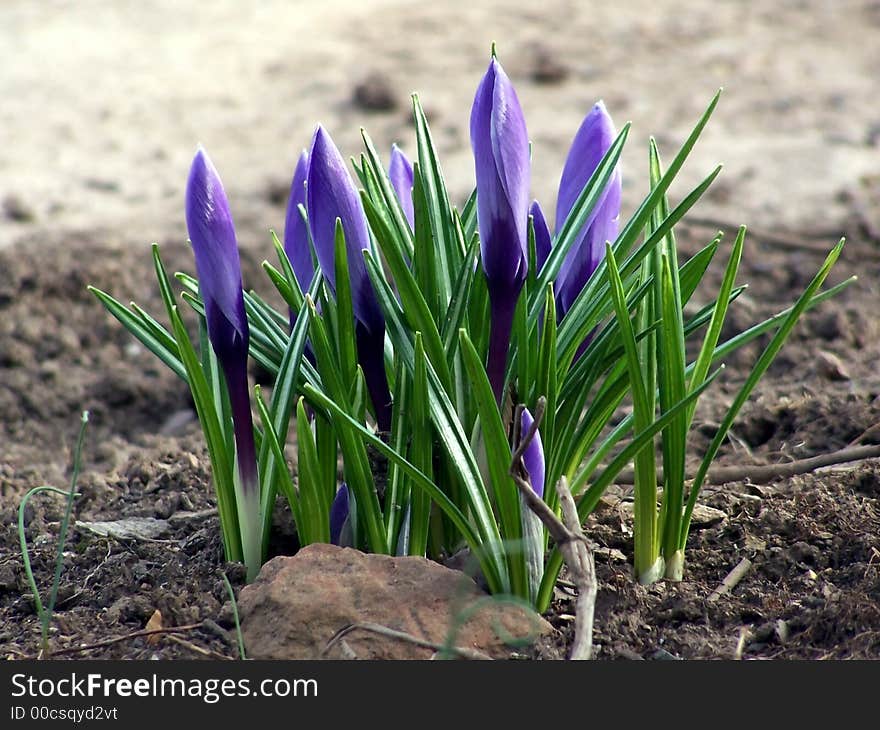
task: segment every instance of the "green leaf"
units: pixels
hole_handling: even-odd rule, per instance
[[[446,186],[436,153],[428,124],[417,95],[413,94],[412,99],[418,151],[418,161],[424,197],[428,205],[430,222],[437,255],[437,285],[441,309],[447,307],[451,297],[454,272],[458,271],[464,254],[464,242],[459,240],[455,230],[452,212],[446,190]]]
[[[385,553],[389,551],[374,481],[367,454],[363,442],[348,429],[337,429],[343,456],[346,481],[356,500],[358,512],[358,525],[365,529],[365,542],[372,552]],[[340,404],[347,415],[352,413],[348,384],[344,379],[335,360],[323,317],[319,316],[313,302],[307,297],[310,325],[311,340],[327,394],[336,402]]]
[[[410,423],[412,436],[411,457],[414,464],[422,473],[428,474],[432,473],[433,455],[433,436],[428,409],[429,396],[428,389],[427,362],[420,332],[415,334],[415,356]],[[425,556],[427,549],[431,507],[430,495],[423,490],[417,490],[411,497],[410,523],[408,555]]]
[[[352,294],[345,236],[341,221],[337,217],[335,231],[334,248],[335,284],[337,324],[336,337],[336,351],[342,379],[344,383],[354,384],[358,363],[355,333],[355,318],[353,309]]]
[[[697,497],[710,467],[733,422],[754,388],[784,344],[801,315],[808,307],[811,300],[822,285],[838,258],[844,245],[844,238],[828,254],[822,266],[806,289],[793,306],[776,333],[759,358],[726,414],[706,452],[693,481],[685,511],[679,542],[680,550],[685,548],[691,520]]]
[[[615,457],[603,471],[601,475],[580,497],[577,502],[579,518],[581,522],[585,521],[595,508],[605,491],[621,471],[641,450],[649,448],[657,434],[707,389],[723,369],[723,365],[712,373],[698,389],[692,392],[681,402],[652,422],[646,430],[638,433],[632,439]],[[562,558],[557,547],[548,559],[536,606],[539,612],[547,611],[556,580],[562,565]],[[585,467],[577,476],[570,486],[571,493],[576,496],[582,492],[592,472],[589,467]]]
[[[324,394],[308,384],[304,388],[306,397],[318,407],[323,408],[334,416],[342,429],[348,429],[398,465],[412,481],[413,485],[428,492],[431,498],[454,523],[479,561],[483,574],[492,592],[497,593],[506,591],[506,582],[501,579],[497,557],[483,538],[473,527],[464,514],[439,487],[395,450],[347,414],[343,409]]]
[[[229,561],[242,562],[243,556],[234,483],[234,458],[229,451],[225,430],[218,420],[213,398],[213,392],[207,381],[198,358],[192,346],[176,305],[170,311],[171,322],[193,398],[194,403],[206,442],[212,467],[212,475],[218,502],[218,509],[226,556]]]
[[[153,325],[145,321],[143,317],[131,312],[117,300],[110,295],[90,285],[87,289],[99,300],[111,315],[115,318],[137,339],[151,352],[155,355],[181,379],[187,381],[186,371],[176,351],[176,343],[173,351],[169,346],[167,340],[164,336],[158,333]]]
[[[519,492],[510,474],[511,451],[495,398],[482,362],[466,332],[460,331],[460,348],[471,382],[472,396],[475,400],[480,420],[480,429],[493,491],[500,518],[501,532],[507,546],[507,561],[512,590],[515,595],[525,598],[529,598],[529,591],[523,542]]]
[[[559,333],[559,346],[565,358],[572,357],[578,346],[596,324],[611,308],[609,302],[610,295],[606,275],[607,263],[603,258],[561,323]],[[642,262],[665,237],[672,228],[701,197],[721,170],[719,165],[669,214],[657,228],[620,266],[621,279],[625,281],[635,275]],[[613,248],[616,256],[628,250],[638,236],[639,229],[632,228],[638,217],[643,226],[651,215],[644,202],[639,212],[630,220],[615,242]],[[646,200],[654,197],[653,191]]]
[[[303,534],[301,527],[303,523],[299,501],[289,472],[286,467],[286,462],[279,438],[275,431],[272,417],[263,399],[260,385],[255,385],[254,391],[256,403],[262,426],[263,437],[262,444],[270,450],[277,464],[282,464],[285,468],[278,469],[279,477],[278,481],[282,492],[288,500],[298,533]],[[260,473],[262,478],[262,469]]]
[[[635,571],[639,581],[653,582],[652,577],[658,559],[659,545],[657,530],[657,494],[656,467],[653,449],[646,448],[638,452],[635,458],[635,498],[634,513]],[[623,286],[611,246],[606,244],[606,256],[608,276],[616,315],[623,341],[633,403],[633,413],[635,426],[638,431],[647,430],[654,419],[652,404],[645,389],[636,341],[626,304],[626,299]]]
[[[372,141],[362,127],[361,132],[366,151],[365,172],[369,170],[371,181],[379,193],[374,199],[377,204],[381,201],[382,205],[393,224],[392,227],[399,245],[407,254],[409,258],[413,258],[413,242],[408,221],[396,193]]]
[[[327,489],[321,482],[322,477],[317,448],[302,399],[297,401],[297,416],[296,420],[298,459],[298,480],[303,520],[300,533],[301,544],[322,543],[330,543],[329,508],[330,504],[327,498]]]
[[[376,214],[372,202],[364,197],[364,207],[371,224],[383,228],[377,232],[377,240],[398,290],[402,307],[402,313],[410,331],[421,331],[424,337],[426,352],[432,364],[437,371],[447,391],[451,390],[451,379],[442,342],[434,319],[416,280],[399,251],[394,247]],[[375,290],[379,279],[384,280],[384,274],[380,263],[374,253],[368,251],[363,254]]]
[[[712,314],[708,330],[704,338],[701,349],[694,366],[688,386],[691,390],[701,384],[709,370],[725,319],[733,288],[743,252],[746,229],[743,225],[739,230],[729,259]],[[695,402],[689,410],[687,421],[691,422],[696,406]]]
[[[529,320],[536,321],[543,302],[543,293],[549,283],[555,279],[571,247],[574,243],[592,211],[600,200],[616,168],[632,123],[627,123],[623,127],[584,187],[555,239],[549,255],[539,275],[530,307]]]

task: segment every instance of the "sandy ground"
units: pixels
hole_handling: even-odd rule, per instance
[[[0,14],[0,246],[63,237],[67,231],[92,231],[106,239],[145,247],[151,240],[183,240],[182,198],[188,164],[199,141],[207,147],[228,188],[243,246],[267,246],[266,229],[282,227],[283,209],[276,201],[317,121],[326,125],[346,155],[360,153],[359,126],[366,127],[382,150],[395,140],[412,152],[408,92],[418,90],[431,119],[451,190],[462,198],[474,184],[467,128],[471,100],[494,41],[524,105],[534,149],[533,191],[552,212],[562,161],[579,121],[597,98],[604,98],[618,125],[632,119],[633,127],[625,157],[626,214],[645,192],[646,139],[655,134],[669,158],[718,87],[726,88],[720,107],[673,193],[681,196],[719,161],[726,169],[698,213],[731,222],[828,234],[829,243],[852,224],[851,201],[877,196],[880,169],[880,108],[875,104],[880,68],[880,2],[864,0],[786,0],[773,3],[653,0],[610,3],[545,0],[541,3],[453,0],[429,4],[391,0],[302,2],[217,0],[211,3],[32,0],[2,0]],[[367,112],[352,102],[353,88],[372,71],[383,74],[397,95],[397,108],[387,112]],[[539,83],[532,77],[543,55],[569,72],[556,83]]]

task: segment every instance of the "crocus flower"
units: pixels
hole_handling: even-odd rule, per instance
[[[525,501],[521,501],[521,517],[524,546],[530,590],[532,601],[537,596],[544,572],[544,532],[542,523],[538,515],[529,508]],[[533,490],[538,497],[543,498],[545,483],[545,459],[539,431],[536,432],[523,453],[522,462]],[[524,407],[520,419],[520,428],[521,438],[525,437],[534,422],[532,414]]]
[[[560,320],[571,306],[604,256],[606,239],[613,241],[617,237],[621,197],[621,174],[618,166],[562,264],[556,282],[557,314]],[[615,138],[615,129],[603,102],[599,101],[585,117],[573,141],[564,166],[559,189],[556,213],[556,229],[558,234],[578,198]]]
[[[527,240],[528,198],[530,179],[529,144],[524,117],[513,85],[494,56],[476,92],[470,119],[471,142],[475,159],[478,222],[481,241],[482,264],[486,277],[491,307],[491,327],[487,371],[497,402],[502,401],[505,369],[515,307],[527,273]]]
[[[533,219],[533,223],[536,247],[536,266],[539,273],[551,252],[552,244],[551,234],[542,209],[538,201],[534,200],[529,209],[529,214]]]
[[[391,424],[391,398],[384,366],[384,344],[385,322],[368,274],[362,250],[373,249],[361,200],[341,155],[327,132],[320,125],[315,132],[309,158],[309,168],[307,178],[307,204],[309,224],[318,262],[331,289],[335,292],[334,248],[336,221],[340,220],[345,234],[358,355],[376,414],[379,431],[389,431]]]
[[[536,431],[533,438],[523,454],[522,461],[534,491],[539,497],[543,497],[545,482],[545,461],[540,432]],[[520,433],[523,438],[535,422],[528,409],[523,408],[520,422],[521,428]]]
[[[300,205],[306,206],[306,183],[309,166],[309,158],[308,151],[303,150],[298,160],[293,176],[286,213],[283,244],[301,291],[306,292],[311,283],[314,273],[314,267],[310,245],[308,227],[299,210]]]
[[[204,304],[209,339],[225,378],[232,414],[236,453],[239,515],[244,553],[249,579],[255,576],[261,561],[261,524],[259,486],[247,372],[249,333],[243,298],[239,255],[231,212],[219,175],[204,150],[199,148],[192,163],[186,189],[185,211],[188,230],[194,253],[200,293]]]
[[[349,503],[350,497],[348,485],[343,482],[335,497],[330,509],[329,517],[330,529],[330,542],[334,545],[340,545],[344,526],[346,521],[349,517]]]
[[[414,227],[414,207],[412,194],[414,177],[412,164],[406,156],[396,145],[392,145],[391,155],[388,172],[390,180],[409,224],[411,228]]]

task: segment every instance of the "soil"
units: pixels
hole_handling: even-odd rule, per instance
[[[466,112],[493,38],[520,94],[535,144],[534,192],[550,202],[568,142],[591,101],[602,95],[616,119],[636,122],[625,162],[625,216],[643,191],[643,141],[654,132],[669,155],[719,84],[728,91],[674,194],[681,195],[720,159],[729,165],[715,190],[676,231],[684,255],[694,252],[722,228],[731,242],[739,223],[753,224],[739,280],[750,287],[734,304],[727,336],[791,304],[841,234],[848,240],[830,283],[858,274],[859,282],[805,316],[737,421],[718,465],[777,464],[880,440],[880,321],[877,310],[880,263],[880,117],[864,103],[875,83],[880,48],[855,39],[880,25],[877,2],[788,1],[746,11],[739,3],[642,1],[577,11],[578,3],[549,0],[538,14],[528,3],[331,3],[334,13],[274,1],[245,12],[234,1],[214,2],[200,33],[169,30],[193,26],[169,0],[125,13],[99,1],[88,14],[67,4],[9,0],[0,11],[0,46],[35,60],[5,67],[0,128],[15,143],[0,150],[0,645],[3,658],[36,656],[40,629],[22,568],[16,524],[19,501],[28,489],[45,483],[67,489],[80,413],[91,413],[74,517],[82,522],[144,516],[168,520],[167,532],[152,540],[117,540],[71,530],[50,642],[60,658],[236,658],[233,616],[222,573],[239,589],[243,570],[223,561],[206,454],[185,387],[108,316],[85,287],[90,284],[159,312],[148,244],[158,240],[170,270],[192,270],[180,205],[186,166],[197,140],[204,141],[227,178],[241,240],[245,284],[266,292],[258,263],[268,255],[266,228],[280,229],[287,176],[315,120],[329,124],[347,154],[358,150],[357,128],[365,124],[380,146],[410,136],[405,90],[418,87],[432,121],[453,195],[463,198],[471,184]],[[599,590],[595,626],[596,655],[602,659],[765,659],[880,658],[880,461],[867,459],[757,486],[746,481],[706,488],[700,501],[725,513],[723,521],[691,532],[684,582],[643,588],[633,583],[626,486],[615,487],[585,528],[598,547]],[[25,528],[37,582],[44,592],[51,580],[63,500],[42,494],[29,502]],[[699,455],[759,351],[758,342],[735,356],[698,411],[693,450]],[[547,616],[559,632],[523,658],[564,658],[572,637],[574,603],[564,579]],[[174,638],[110,640],[143,630],[157,609],[165,626],[191,626]],[[288,519],[279,511],[272,553],[295,550]],[[740,582],[724,595],[712,595],[743,558],[751,561]],[[720,280],[724,260],[715,261],[698,299]],[[205,55],[221,59],[209,77],[198,62]],[[263,42],[269,24],[280,45]]]

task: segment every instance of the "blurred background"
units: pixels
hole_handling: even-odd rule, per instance
[[[572,135],[593,103],[603,97],[616,123],[634,122],[624,159],[625,218],[646,192],[646,142],[654,134],[669,160],[719,86],[725,88],[719,108],[672,193],[680,198],[720,161],[726,168],[695,215],[733,224],[746,223],[768,230],[794,230],[834,239],[853,225],[876,226],[880,167],[880,3],[875,0],[781,0],[770,3],[705,0],[633,0],[611,3],[579,0],[407,2],[403,0],[241,1],[1,0],[0,13],[0,246],[78,231],[128,244],[184,239],[183,192],[188,166],[197,144],[206,146],[228,190],[243,246],[268,247],[267,229],[282,227],[284,203],[295,160],[319,121],[328,129],[345,156],[360,154],[362,125],[386,154],[392,141],[414,153],[409,94],[417,90],[428,113],[450,189],[462,200],[474,185],[467,127],[470,105],[494,40],[502,63],[517,87],[534,145],[533,189],[552,218],[560,172]]]

